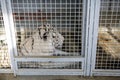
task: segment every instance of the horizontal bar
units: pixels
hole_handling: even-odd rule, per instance
[[[33,69],[19,69],[16,74],[19,75],[83,75],[83,71],[79,69],[35,69],[37,70]]]
[[[103,69],[96,69],[92,71],[95,72],[119,72],[120,74],[120,69],[113,69],[109,70]]]
[[[106,71],[108,72],[104,71],[96,71],[91,73],[93,74],[91,75],[96,76],[120,76],[120,71]]]
[[[0,69],[0,73],[12,73],[14,72],[10,69]]]
[[[26,61],[30,61],[43,62],[51,61],[52,62],[73,62],[78,61],[83,62],[84,60],[84,58],[82,57],[77,57],[75,58],[76,57],[72,58],[74,57],[70,58],[65,57],[67,58],[63,57],[59,58],[59,57],[45,58],[33,57],[21,57],[13,59],[17,62],[17,61],[21,61],[25,62]]]

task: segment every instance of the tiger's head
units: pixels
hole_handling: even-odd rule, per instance
[[[41,25],[38,29],[40,38],[44,41],[51,41],[54,47],[57,48],[61,48],[64,40],[64,37],[58,32],[56,28],[49,24],[43,24],[45,25]]]

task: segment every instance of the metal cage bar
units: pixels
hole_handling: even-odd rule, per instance
[[[86,66],[86,70],[85,74],[86,76],[90,76],[91,74],[91,68],[92,64],[91,61],[92,63],[92,58],[94,58],[92,54],[93,54],[92,50],[93,48],[92,47],[94,43],[95,40],[93,40],[93,37],[95,37],[94,33],[93,35],[94,31],[94,25],[96,25],[97,28],[97,25],[96,24],[98,24],[97,19],[99,14],[96,12],[99,12],[99,5],[100,1],[99,3],[100,0],[88,0],[88,6],[87,10],[88,8],[88,13],[87,17],[88,21],[87,25],[88,27],[88,32],[87,36],[88,34],[87,42],[88,40],[87,44],[87,48],[86,52],[87,50],[86,59],[86,64],[89,66]]]

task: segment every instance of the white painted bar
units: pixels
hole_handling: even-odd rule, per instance
[[[95,72],[97,71],[93,72],[92,71],[92,76],[120,76],[120,71],[106,71],[102,70],[104,71],[99,71]]]
[[[87,0],[86,3],[86,11],[85,15],[86,13],[85,19],[86,23],[85,24],[86,29],[85,40],[85,48],[84,46],[85,50],[84,48],[85,52],[85,57],[84,55],[85,58],[85,60],[84,65],[85,63],[84,70],[85,68],[84,72],[84,75],[86,75],[87,71],[87,65],[86,67],[88,60],[87,61],[88,57],[87,59],[88,55],[88,39],[89,25],[89,18],[90,14],[89,16],[90,12],[89,10],[90,8],[90,0]]]
[[[12,69],[0,69],[0,73],[14,73]]]
[[[10,33],[12,36],[11,35],[12,39],[12,43],[14,51],[14,55],[18,56],[16,55],[18,55],[17,52],[16,40],[15,35],[15,30],[13,18],[11,4],[11,0],[6,0],[6,4],[8,12],[7,12],[9,16],[8,15],[9,21],[9,26],[11,26],[7,29],[11,29],[11,33]],[[3,1],[4,0],[2,0],[2,1]]]
[[[88,6],[90,6],[88,9],[89,12],[89,16],[87,16],[88,20],[89,21],[87,27],[88,25],[88,36],[87,41],[88,39],[88,43],[87,48],[88,46],[87,51],[88,51],[86,57],[86,66],[87,64],[86,69],[86,74],[85,72],[86,76],[90,76],[91,64],[91,59],[92,51],[91,53],[92,45],[92,39],[93,35],[92,37],[93,31],[93,27],[94,23],[93,25],[94,19],[94,14],[95,4],[95,0],[87,0],[89,1]]]
[[[116,72],[120,72],[120,69],[111,70],[110,68],[109,70],[103,69],[94,69],[93,72],[100,72],[98,71],[103,72],[101,71],[106,72],[113,72],[111,71]]]
[[[87,11],[86,10],[87,6],[86,8],[87,2],[86,0],[83,0],[83,6],[82,19],[82,43],[81,56],[85,56],[84,52],[85,54],[85,41],[86,43],[85,38],[87,33],[86,26],[87,25],[85,25],[87,21],[85,20],[86,18],[86,13]]]
[[[37,70],[33,69],[22,69],[17,71],[17,75],[83,75],[83,71],[79,69],[35,69]]]
[[[91,68],[91,74],[90,74],[92,77],[92,72],[95,68],[96,59],[96,55],[97,43],[98,34],[99,22],[100,8],[100,0],[95,0],[95,6],[94,19],[94,23],[92,24],[94,24],[93,28],[94,26],[93,31],[92,37],[93,35],[92,39],[93,37],[92,42],[93,40],[92,45],[92,54],[91,59],[92,57],[91,63],[92,61],[91,65],[92,63]]]
[[[78,63],[78,61],[83,62],[84,62],[84,58],[29,58],[25,57],[27,58],[23,57],[21,58],[15,58],[15,61],[24,61],[22,62],[27,61],[31,61],[44,62],[48,61],[57,62],[73,62],[77,61]]]

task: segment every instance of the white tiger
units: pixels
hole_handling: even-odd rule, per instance
[[[22,42],[20,46],[22,55],[29,56],[43,56],[47,55],[48,56],[53,55],[54,52],[56,48],[58,48],[62,47],[63,41],[64,41],[64,37],[56,30],[58,29],[56,29],[49,24],[44,24],[46,25],[41,25],[40,27],[36,29],[34,34],[30,37],[25,39],[26,40]]]
[[[22,42],[20,47],[21,49],[21,51],[22,55],[27,56],[53,56],[55,54],[61,55],[65,55],[69,54],[69,53],[56,49],[62,47],[63,41],[64,41],[64,37],[56,30],[58,29],[56,29],[49,24],[45,24],[47,25],[43,25],[36,29],[34,34],[30,37],[25,39],[26,40]],[[20,67],[30,67],[45,68],[56,68],[54,67],[58,68],[58,67],[60,68],[71,65],[74,63],[72,62],[62,63],[52,62],[38,63],[40,62],[33,63],[35,62],[30,62],[28,63],[27,63],[23,64],[25,63],[20,64]],[[25,65],[26,64],[28,65]]]

